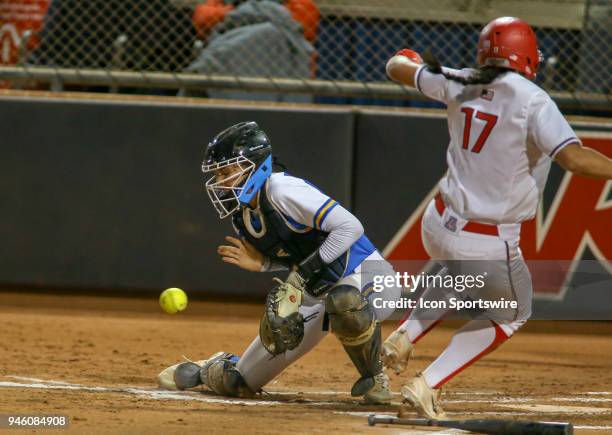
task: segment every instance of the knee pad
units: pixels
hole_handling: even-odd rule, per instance
[[[362,343],[366,341],[373,335],[376,325],[374,312],[367,300],[356,287],[345,285],[340,285],[332,289],[327,296],[325,301],[326,311],[329,315],[332,331],[344,345],[354,346]]]
[[[200,373],[201,367],[197,364],[193,362],[185,362],[177,365],[173,375],[174,383],[178,389],[184,389],[196,387],[202,383],[200,377]]]
[[[220,359],[207,366],[202,368],[200,372],[201,382],[217,394],[225,396],[229,395],[224,387],[223,380],[224,373],[226,366],[226,360]]]

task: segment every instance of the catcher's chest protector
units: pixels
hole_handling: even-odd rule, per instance
[[[320,247],[328,233],[296,223],[289,217],[282,215],[272,204],[267,195],[267,190],[264,186],[260,191],[259,198],[259,210],[251,210],[245,207],[234,214],[233,219],[234,226],[240,231],[241,235],[259,251],[275,262],[283,264],[290,268],[298,264]],[[328,266],[322,280],[328,283],[335,283],[343,276],[348,258],[348,251]]]

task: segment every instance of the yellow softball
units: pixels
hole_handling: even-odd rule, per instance
[[[159,299],[159,303],[161,307],[166,313],[170,314],[174,314],[181,311],[185,310],[188,304],[188,299],[186,293],[182,289],[178,288],[168,288],[161,293]]]

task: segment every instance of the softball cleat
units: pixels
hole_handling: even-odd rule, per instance
[[[383,345],[382,357],[381,358],[384,366],[391,369],[398,375],[402,373],[406,368],[414,346],[408,338],[408,336],[404,330],[396,330],[386,339]]]
[[[440,401],[441,389],[434,389],[428,386],[421,372],[416,377],[410,380],[409,383],[402,387],[401,392],[405,404],[409,404],[416,411],[419,416],[430,419],[437,420],[446,419],[447,417],[440,405]],[[398,413],[398,418],[407,418],[411,410],[407,405],[402,405]]]
[[[393,395],[389,387],[389,379],[387,375],[383,372],[382,372],[374,376],[374,387],[364,395],[364,403],[374,405],[385,405],[390,404]]]

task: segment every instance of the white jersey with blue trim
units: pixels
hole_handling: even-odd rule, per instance
[[[569,143],[579,142],[575,133],[547,93],[530,81],[517,73],[509,72],[494,80],[491,84],[465,86],[442,75],[432,73],[422,66],[415,73],[416,88],[425,95],[447,105],[450,140],[447,153],[448,172],[440,182],[439,187],[446,204],[465,219],[495,224],[520,222],[534,217],[548,174],[552,158]],[[456,70],[444,68],[445,72],[466,77],[474,71],[470,69]]]
[[[346,252],[349,251],[354,254],[349,256],[349,265],[348,270],[352,270],[366,258],[376,250],[365,236],[363,226],[357,218],[333,199],[323,193],[307,181],[284,173],[273,173],[269,179],[267,191],[269,199],[275,208],[287,219],[287,223],[297,231],[304,231],[313,228],[329,233],[320,248],[320,255],[324,262],[329,264]]]

